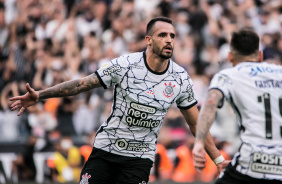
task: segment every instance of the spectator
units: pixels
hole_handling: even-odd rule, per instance
[[[150,173],[149,180],[150,182],[157,181],[162,181],[170,179],[173,168],[173,164],[171,160],[168,156],[167,150],[166,149],[163,145],[158,143],[157,146],[157,151],[155,161],[151,170],[151,175]]]
[[[0,114],[0,140],[10,142],[16,141],[19,137],[24,136],[26,136],[22,134],[25,134],[27,130],[25,126],[23,124],[22,128],[23,127],[22,131],[20,131],[21,123],[24,124],[23,118],[24,119],[24,115],[22,118],[18,117],[16,117],[14,113],[10,111],[8,105],[9,105],[8,98],[16,94],[23,94],[20,89],[20,83],[16,82],[11,82],[6,85],[2,91],[0,98],[2,111],[1,109]]]
[[[6,183],[7,182],[7,178],[3,167],[2,161],[0,161],[0,183]]]
[[[93,140],[95,140],[96,132],[94,131],[90,133],[89,133],[86,139],[87,139],[86,142],[87,144],[84,145],[79,148],[79,150],[84,159],[84,164],[87,161],[92,151],[93,145],[94,144]]]
[[[33,182],[35,181],[36,171],[35,165],[33,157],[33,154],[35,150],[35,146],[37,139],[35,136],[31,135],[28,139],[27,142],[26,147],[23,153],[18,155],[16,159],[13,163],[12,170],[12,181],[13,183],[24,182],[22,181],[29,182]]]
[[[5,7],[3,3],[1,1],[0,3],[0,52],[3,49],[8,39],[8,37],[9,33],[8,28],[6,24],[5,17]]]
[[[66,182],[78,182],[79,180],[81,168],[83,162],[82,161],[81,155],[78,148],[74,146],[72,140],[68,137],[63,137],[56,143],[55,147],[55,151],[54,155],[49,158],[47,164],[52,170],[52,180],[55,182],[65,183]]]
[[[174,169],[172,174],[171,179],[175,182],[179,182],[183,183],[188,182],[193,182],[197,181],[197,173],[194,167],[193,162],[192,151],[194,143],[194,138],[191,134],[186,140],[186,142],[175,150],[176,154]]]

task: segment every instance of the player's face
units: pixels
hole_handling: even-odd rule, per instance
[[[153,28],[153,32],[151,40],[152,49],[153,53],[164,59],[168,59],[172,57],[173,49],[174,48],[175,32],[174,28],[171,24],[164,22],[159,22],[161,21],[157,22],[156,22]]]

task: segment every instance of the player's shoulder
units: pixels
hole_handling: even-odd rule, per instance
[[[272,71],[269,69],[274,69],[276,71],[281,71],[278,73],[282,74],[282,65],[275,64],[275,63],[261,62],[261,66],[262,64],[265,68],[266,66],[266,70]],[[268,70],[267,68],[268,66],[269,68]]]
[[[127,63],[133,63],[137,62],[142,59],[143,59],[144,55],[144,53],[142,52],[133,52],[135,53],[130,53],[121,55],[119,58],[116,59],[119,59]]]
[[[231,68],[226,68],[219,71],[218,74],[227,75],[231,75],[237,72],[237,69],[234,67],[229,67]]]
[[[241,72],[242,68],[247,67],[250,65],[248,64],[252,65],[254,63],[248,62],[249,63],[243,62],[241,63],[238,64],[238,65],[231,67],[225,68],[221,70],[216,73],[218,75],[224,75],[228,76],[237,75]]]
[[[176,63],[172,60],[170,60],[171,66],[171,68],[170,73],[174,73],[179,75],[183,77],[187,76],[187,75],[189,76],[187,71],[181,66]]]

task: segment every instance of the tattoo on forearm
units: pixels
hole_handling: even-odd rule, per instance
[[[197,131],[196,135],[198,140],[202,140],[203,141],[205,140],[208,133],[209,129],[213,122],[214,121],[217,108],[217,107],[223,96],[222,97],[222,93],[217,90],[211,90],[210,92],[209,90],[208,96],[205,103],[200,112],[197,125]]]
[[[94,88],[99,87],[101,86],[100,82],[96,74],[92,74],[88,76],[83,78],[65,82],[46,89],[44,90],[39,91],[39,99],[45,99],[55,97],[57,97],[72,96],[82,92],[90,90]]]

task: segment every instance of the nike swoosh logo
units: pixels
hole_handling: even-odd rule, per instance
[[[144,82],[134,81],[132,82],[135,84],[142,84]]]

